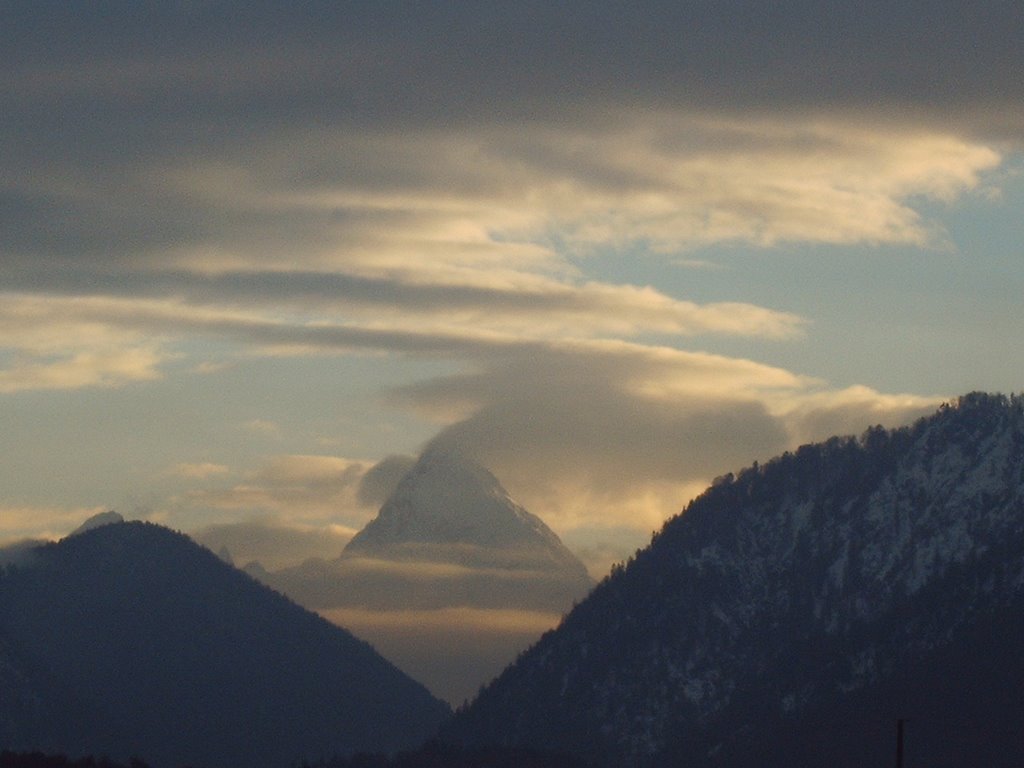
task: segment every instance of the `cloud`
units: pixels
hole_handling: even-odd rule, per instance
[[[374,610],[359,608],[322,609],[317,612],[329,620],[365,639],[403,670],[428,686],[434,693],[456,706],[476,694],[479,687],[495,676],[520,652],[536,641],[543,632],[556,626],[562,614],[539,611],[458,607],[447,607],[434,610]],[[446,649],[443,654],[436,653],[439,648]]]
[[[989,188],[993,173],[1024,147],[1024,61],[1019,4],[849,4],[805,0],[780,6],[725,0],[717,3],[654,3],[639,11],[608,3],[523,3],[474,8],[257,8],[247,4],[150,4],[138,15],[51,3],[0,11],[3,182],[0,194],[0,393],[151,385],[189,371],[224,372],[225,358],[331,355],[402,356],[446,371],[391,390],[391,402],[441,426],[439,437],[475,452],[530,508],[565,533],[630,521],[639,530],[654,527],[711,477],[817,436],[911,418],[935,399],[839,387],[795,370],[699,351],[725,339],[758,341],[758,358],[771,360],[771,344],[798,345],[816,321],[784,306],[692,298],[681,289],[611,278],[624,263],[705,265],[701,249],[720,244],[770,251],[790,244],[946,247],[947,236],[931,212]],[[273,459],[232,486],[181,492],[176,503],[214,515],[295,515],[302,523],[357,526],[390,488],[400,464],[308,456]],[[254,418],[242,428],[284,438],[287,424]],[[593,528],[584,545],[606,559],[607,546]],[[181,466],[192,478],[215,470]]]
[[[127,15],[44,8],[5,13],[3,81],[5,178],[0,215],[4,263],[31,267],[42,256],[56,269],[100,265],[108,276],[131,267],[277,265],[332,271],[340,265],[388,269],[426,259],[446,267],[512,264],[531,274],[566,267],[550,247],[553,233],[577,243],[637,239],[663,249],[733,239],[756,242],[921,242],[930,236],[928,224],[917,219],[910,198],[969,187],[971,175],[993,163],[993,142],[1024,134],[1024,62],[1014,33],[1022,22],[1012,3],[989,4],[982,13],[968,3],[849,9],[839,3],[791,3],[777,10],[738,1],[677,8],[661,3],[625,13],[614,3],[574,3],[554,8],[420,10],[406,3],[395,14],[302,8],[285,15],[229,3],[224,10],[150,9],[164,39],[142,46],[149,33]]]
[[[620,530],[625,520],[644,537],[716,476],[835,432],[858,432],[875,423],[898,424],[935,408],[939,398],[908,395],[887,395],[863,386],[836,391],[821,381],[772,366],[736,358],[626,342],[595,340],[538,342],[499,338],[452,338],[452,351],[475,364],[465,371],[395,388],[390,397],[392,405],[407,407],[443,426],[435,442],[452,444],[493,470],[516,497],[564,536],[579,528]],[[275,457],[236,486],[190,492],[188,505],[238,513],[256,513],[356,526],[367,520],[408,466],[408,458],[390,458],[378,464],[328,456]],[[330,329],[314,327],[306,339],[311,346],[331,343]],[[585,546],[599,549],[607,544],[591,534]],[[635,539],[622,551],[625,556],[635,545]]]
[[[272,458],[256,475],[257,481],[279,488],[301,487],[306,488],[322,489],[332,492],[351,490],[360,480],[366,469],[366,463],[330,456],[288,455]]]
[[[420,277],[479,278],[482,268],[502,274],[556,274],[568,268],[553,243],[583,255],[597,246],[642,246],[657,252],[680,252],[719,242],[748,242],[763,246],[789,242],[934,244],[937,235],[914,207],[920,198],[949,200],[977,186],[981,175],[999,164],[1002,155],[988,144],[950,130],[893,119],[816,111],[736,116],[709,111],[622,111],[609,107],[603,119],[475,126],[438,131],[429,127],[367,134],[344,131],[275,136],[207,169],[192,162],[175,195],[184,201],[203,200],[214,228],[206,243],[180,240],[174,257],[180,266],[230,269],[246,264],[259,267],[277,263],[283,247],[320,272],[341,266],[368,276],[407,270]],[[244,210],[256,214],[244,232],[231,224]]]
[[[646,546],[651,541],[647,531],[639,531],[634,527],[622,525],[617,529],[597,527],[591,530],[583,529],[574,530],[564,541],[572,549],[586,566],[590,574],[598,581],[607,575],[615,564],[624,562],[638,550]],[[700,491],[706,490],[701,486]]]
[[[8,355],[0,355],[0,393],[12,393],[27,390],[74,389],[84,387],[113,387],[135,382],[150,381],[160,377],[159,367],[168,357],[158,339],[149,337],[138,329],[128,328],[101,319],[80,317],[34,296],[0,294],[0,351],[6,350]]]
[[[248,309],[196,306],[170,299],[136,299],[102,296],[36,296],[12,293],[6,313],[17,321],[0,334],[0,350],[6,344],[15,354],[0,361],[0,392],[34,388],[69,389],[93,386],[115,386],[161,378],[167,364],[184,356],[177,350],[189,340],[199,338],[230,343],[238,355],[282,356],[387,352],[437,358],[469,360],[497,355],[519,354],[549,346],[571,323],[537,318],[533,325],[474,322],[473,317],[441,318],[434,324],[412,314],[395,316],[392,324],[381,318],[368,322],[333,322],[328,313],[315,320],[271,310],[261,312],[259,303]],[[652,318],[660,314],[690,316],[685,322],[728,333],[783,336],[795,334],[802,323],[794,316],[741,304],[693,305],[669,300],[652,291],[639,291],[653,298]],[[675,319],[662,326],[661,321],[598,305],[586,311],[605,320],[571,326],[584,337],[612,328],[630,334],[643,330],[682,330]],[[271,434],[277,431],[277,424],[258,418],[244,425],[249,431]]]
[[[240,522],[209,525],[191,531],[190,536],[199,543],[216,552],[226,547],[238,567],[256,561],[269,570],[273,570],[292,566],[311,558],[333,558],[338,556],[356,530],[337,525],[298,526],[293,522],[287,522],[256,518]]]
[[[87,291],[94,295],[128,297],[177,295],[187,297],[192,304],[247,308],[250,313],[254,304],[265,302],[280,312],[316,309],[325,317],[350,317],[357,320],[434,322],[438,327],[485,324],[497,330],[555,334],[570,329],[581,335],[607,333],[630,335],[650,331],[683,335],[714,334],[784,338],[798,334],[804,321],[795,315],[736,302],[719,302],[702,305],[672,298],[655,289],[595,282],[571,283],[523,274],[502,277],[480,271],[471,282],[427,282],[423,273],[372,277],[342,272],[270,271],[229,271],[212,274],[181,271],[148,272],[125,275],[93,275],[69,270],[57,278],[26,270],[9,276],[10,287],[66,292]],[[89,303],[50,299],[50,305],[76,306],[80,313],[102,314],[102,304],[95,300]],[[170,315],[172,307],[165,302],[134,302],[140,311],[147,305],[151,314]],[[128,301],[106,302],[110,318],[125,317]],[[185,317],[199,310],[178,303],[177,310]]]
[[[326,561],[312,560],[259,577],[310,609],[356,606],[382,610],[433,609],[448,606],[471,606],[483,608],[523,608],[541,610],[562,610],[584,596],[593,584],[586,575],[567,566],[544,561],[533,552],[518,560],[514,553],[483,550],[471,553],[475,561],[444,559],[453,555],[465,557],[466,553],[423,545],[414,550],[422,559],[392,558],[335,557]]]
[[[3,44],[12,53],[6,64],[5,96],[24,104],[61,102],[71,112],[95,103],[120,119],[134,111],[143,131],[179,109],[208,131],[160,137],[168,145],[218,135],[226,117],[246,112],[258,129],[298,113],[349,124],[474,121],[497,112],[506,119],[598,102],[625,101],[671,106],[703,104],[791,108],[823,101],[885,110],[909,102],[916,108],[959,114],[951,107],[1020,102],[1022,65],[1016,34],[1024,20],[1014,3],[990,3],[981,8],[966,2],[849,5],[805,0],[769,7],[746,0],[727,0],[711,4],[652,3],[639,10],[608,2],[526,3],[509,6],[425,8],[414,3],[346,8],[308,6],[278,10],[236,2],[188,6],[147,3],[145,14],[119,14],[111,25],[109,14],[51,4],[5,13]]]
[[[905,423],[909,420],[930,414],[944,398],[913,395],[898,395],[884,394],[864,386],[853,386],[839,390],[810,392],[805,396],[780,409],[780,417],[785,419],[794,440],[800,443],[819,441],[833,435],[859,435],[868,427],[877,425],[890,426]]]
[[[230,44],[202,31],[226,23],[218,11],[161,11],[171,47],[133,48],[127,26],[102,24],[88,11],[46,19],[55,40],[83,27],[94,31],[54,60],[30,55],[39,30],[26,10],[4,31],[14,51],[0,95],[10,119],[0,135],[10,160],[0,196],[0,278],[7,290],[0,343],[0,392],[109,386],[155,381],[194,336],[223,339],[259,355],[390,351],[474,363],[497,349],[553,340],[738,337],[781,341],[799,339],[813,320],[788,310],[738,301],[697,302],[659,287],[596,279],[587,262],[602,253],[698,264],[688,253],[719,242],[774,248],[787,243],[943,245],[945,235],[921,202],[949,202],[979,188],[1008,151],[987,132],[929,112],[930,98],[964,99],[934,73],[947,70],[970,82],[982,72],[975,62],[942,55],[919,62],[938,91],[925,99],[920,82],[894,89],[919,110],[891,110],[862,90],[867,59],[872,70],[914,55],[891,34],[903,25],[924,51],[936,46],[904,17],[870,11],[851,19],[806,4],[763,19],[758,8],[734,17],[716,8],[652,9],[623,21],[611,7],[601,4],[563,12],[540,7],[469,12],[451,27],[359,12],[335,30],[336,17],[307,9],[285,19],[238,10]],[[1021,86],[1005,73],[1021,63],[997,11],[979,20],[971,13],[922,16],[982,57],[1002,52],[1000,75],[977,84],[1005,132]],[[816,49],[792,31],[817,28],[831,32],[828,49]],[[951,17],[994,43],[982,53]],[[568,52],[552,32],[569,27],[579,47]],[[437,48],[427,42],[442,32],[468,43]],[[483,39],[505,54],[501,67],[478,47]],[[38,121],[68,126],[51,143]],[[268,28],[278,42],[272,55],[257,41]],[[508,24],[521,34],[517,41],[496,33]]]
[[[877,420],[893,424],[934,406],[935,398],[884,395],[866,388],[833,391],[822,381],[753,361],[628,341],[517,336],[470,328],[450,330],[350,326],[261,316],[258,311],[199,307],[167,300],[49,297],[42,318],[74,318],[83,328],[136,335],[157,328],[166,340],[189,333],[230,340],[255,350],[309,354],[382,351],[446,359],[464,365],[460,372],[393,389],[390,400],[444,426],[437,440],[452,442],[496,472],[514,495],[564,535],[588,525],[616,530],[626,518],[642,537],[681,507],[713,477],[834,431],[859,431]],[[234,486],[197,488],[178,495],[179,514],[206,509],[222,516],[266,515],[314,524],[362,525],[402,470],[402,461],[386,462],[370,474],[372,462],[309,455],[274,457]],[[265,432],[275,425],[259,419],[248,426]],[[592,535],[585,545],[599,550],[607,544]]]
[[[416,461],[416,457],[392,455],[386,457],[367,470],[360,482],[357,494],[359,501],[367,507],[380,507],[394,491],[402,477],[412,468]]]
[[[461,606],[427,610],[411,610],[399,612],[387,612],[356,608],[325,609],[320,612],[338,623],[401,629],[412,633],[416,628],[443,629],[458,625],[474,632],[499,634],[512,631],[540,634],[558,623],[560,615],[555,613],[507,609],[487,609]]]
[[[276,422],[264,419],[252,419],[242,424],[241,427],[248,432],[264,435],[274,435],[279,432],[280,427]]]
[[[27,538],[50,540],[57,540],[65,536],[94,515],[107,511],[106,507],[78,508],[26,505],[0,505],[0,547]]]
[[[281,455],[268,458],[257,468],[248,472],[243,481],[230,486],[208,485],[204,488],[187,490],[175,499],[175,515],[182,520],[208,519],[223,525],[226,521],[252,523],[261,534],[269,527],[283,535],[286,528],[332,530],[330,538],[349,537],[371,517],[375,511],[358,497],[364,475],[373,466],[371,462],[319,455]]]
[[[452,445],[493,470],[513,495],[563,536],[593,550],[606,545],[597,531],[603,527],[626,555],[667,517],[678,511],[714,477],[839,431],[859,433],[872,424],[897,425],[931,411],[939,398],[886,395],[864,387],[835,391],[819,381],[766,365],[719,356],[621,344],[584,344],[530,356],[527,362],[494,363],[477,372],[458,374],[401,388],[395,397],[413,407],[455,416],[433,441]],[[622,547],[621,526],[633,527],[639,534]]]
[[[169,469],[168,474],[182,478],[202,480],[209,478],[227,474],[230,470],[226,465],[204,462],[202,463],[180,463]]]
[[[94,350],[87,352],[68,352],[56,359],[39,360],[31,357],[15,359],[9,367],[0,372],[0,393],[11,393],[28,390],[54,390],[101,386],[120,386],[126,383],[152,380],[158,378],[157,364],[162,360],[161,356],[151,349],[136,348],[125,350]]]

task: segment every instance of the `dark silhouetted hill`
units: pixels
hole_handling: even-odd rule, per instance
[[[182,535],[149,523],[106,524],[33,550],[31,558],[5,568],[0,577],[0,732],[3,748],[104,755],[123,760],[135,755],[157,766],[283,767],[304,760],[362,751],[387,751],[415,746],[428,737],[449,714],[446,706],[378,655],[370,646],[253,580]]]
[[[430,742],[415,750],[391,755],[360,753],[351,756],[326,759],[303,763],[304,768],[588,768],[589,764],[571,756],[540,752],[533,750],[493,748],[463,748]],[[144,761],[132,757],[127,766],[104,757],[98,759],[92,756],[73,758],[58,754],[45,754],[40,752],[22,753],[0,751],[0,768],[150,768]]]
[[[718,480],[623,567],[616,568],[560,625],[524,654],[443,730],[443,739],[456,743],[514,745],[563,750],[612,766],[845,767],[893,765],[896,718],[907,718],[906,765],[1014,767],[1024,761],[1024,403],[1020,397],[973,394],[906,429],[870,429],[860,438],[834,438]]]
[[[484,747],[468,748],[431,741],[416,750],[389,756],[383,755],[359,755],[319,763],[309,768],[592,768],[591,764],[571,755],[518,748]]]

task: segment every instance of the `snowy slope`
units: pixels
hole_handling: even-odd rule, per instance
[[[429,450],[419,459],[372,521],[351,540],[339,558],[332,561],[314,560],[272,573],[249,572],[310,608],[358,606],[380,609],[459,606],[564,611],[594,586],[583,564],[562,543],[542,520],[514,502],[498,480],[483,467],[452,451]]]
[[[427,548],[414,545],[462,545],[490,551],[496,556],[501,551],[512,552],[523,558],[523,565],[548,562],[551,567],[565,568],[585,577],[584,568],[542,520],[513,501],[494,475],[478,464],[453,451],[434,448],[427,451],[399,484],[394,493],[381,508],[377,517],[353,538],[346,548],[346,554],[400,554],[410,544],[413,551],[422,552]]]
[[[767,722],[798,732],[804,719],[843,709],[852,698],[892,690],[894,676],[914,670],[905,690],[929,689],[929,674],[955,674],[955,670],[932,671],[927,660],[943,656],[974,664],[965,637],[976,638],[981,625],[1003,633],[1024,602],[1024,409],[1020,400],[974,394],[911,427],[893,432],[872,428],[860,440],[836,438],[719,480],[657,535],[650,546],[599,586],[562,624],[491,685],[448,731],[448,738],[542,745],[572,750],[616,765],[671,763],[685,754],[693,765],[712,764],[741,741],[773,740]],[[1019,662],[1013,659],[1005,680],[1014,680]]]

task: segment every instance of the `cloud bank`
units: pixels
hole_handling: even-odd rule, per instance
[[[1,9],[0,162],[0,398],[26,409],[39,397],[69,398],[193,387],[255,359],[270,373],[297,362],[356,358],[381,381],[357,391],[324,363],[320,387],[368,412],[370,400],[433,426],[437,437],[478,458],[562,535],[604,562],[627,528],[642,538],[714,476],[812,439],[913,418],[939,401],[933,393],[891,394],[867,382],[830,383],[813,369],[770,362],[821,334],[820,319],[779,300],[753,300],[678,278],[678,264],[713,264],[715,248],[744,249],[770,258],[791,247],[825,260],[856,245],[888,259],[896,248],[940,252],[954,248],[940,212],[995,197],[1008,166],[1024,147],[1024,11],[1015,3],[755,3],[728,0],[707,4],[654,3],[637,10],[609,2],[428,7],[403,2],[340,8],[302,3],[281,10],[241,3],[80,6],[46,2]],[[334,455],[254,397],[238,434],[267,450],[246,464],[184,441],[160,483],[178,485],[155,503],[164,520],[350,532],[369,519],[405,463],[380,457],[417,452],[421,441],[396,435],[384,448]],[[270,558],[256,531],[239,529],[232,540]],[[399,382],[380,361],[408,362]]]

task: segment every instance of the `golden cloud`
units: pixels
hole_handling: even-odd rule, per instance
[[[180,463],[175,465],[168,470],[167,474],[184,478],[201,480],[221,475],[227,474],[230,470],[227,466],[219,464],[204,462],[206,463]]]
[[[75,508],[48,506],[14,506],[9,505],[0,507],[0,546],[12,543],[28,537],[46,540],[56,540],[65,536],[91,517],[107,510],[103,507],[79,507]]]

